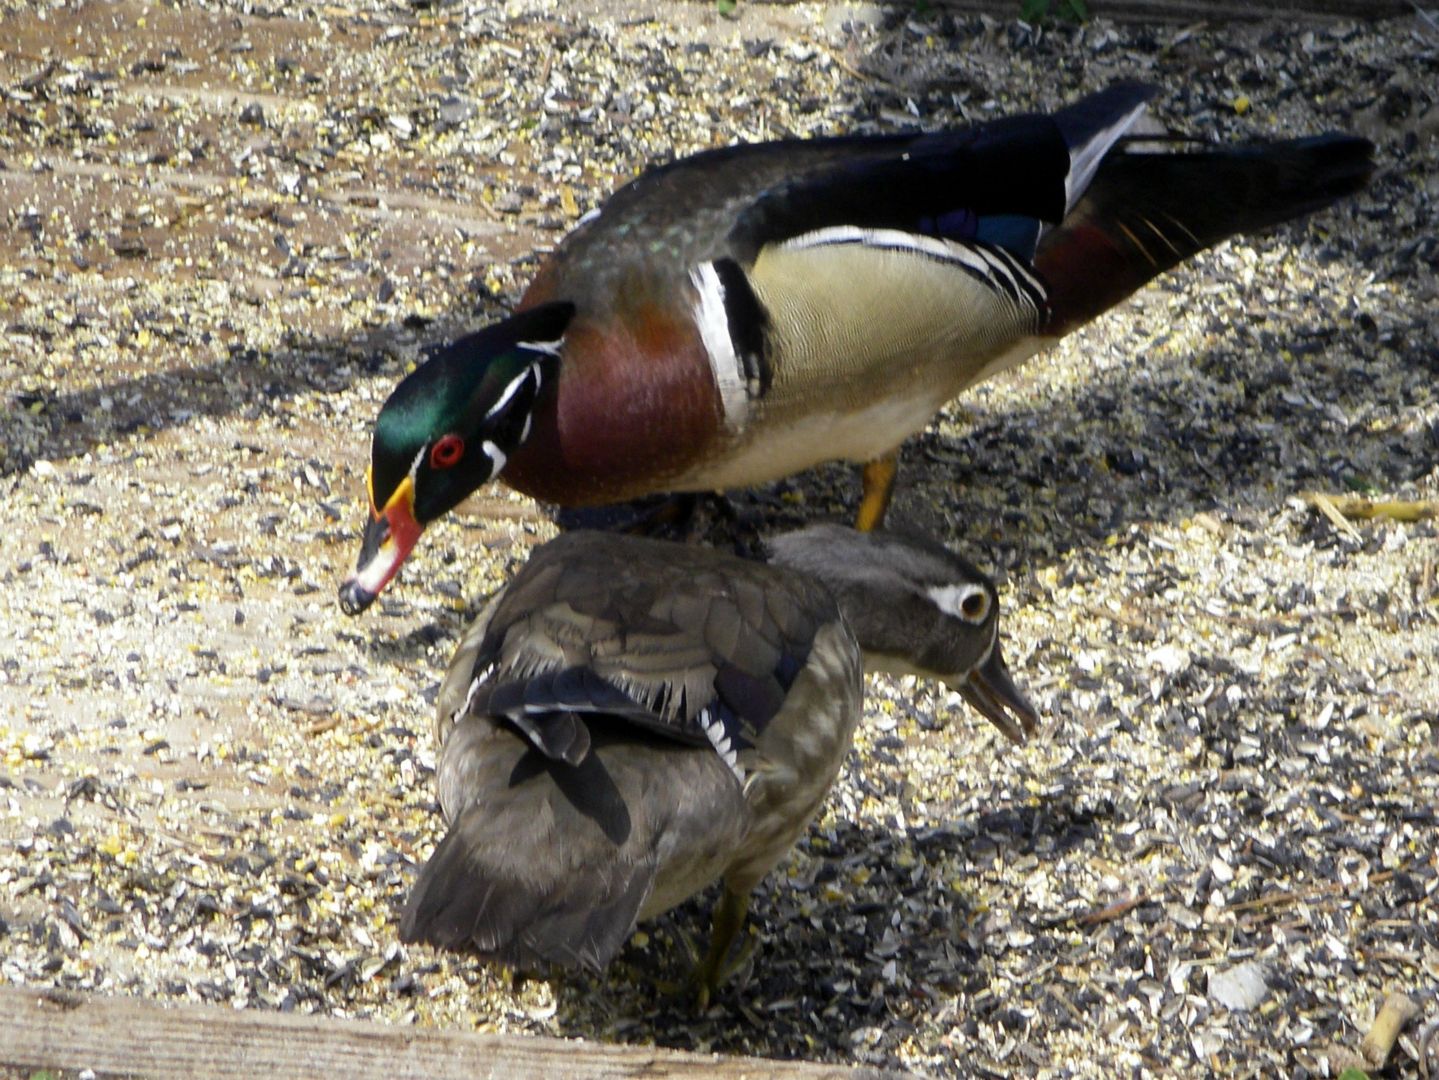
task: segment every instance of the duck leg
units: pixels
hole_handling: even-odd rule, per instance
[[[703,1012],[720,985],[744,963],[753,947],[753,943],[747,944],[733,961],[729,961],[730,950],[746,919],[749,895],[748,890],[742,893],[734,892],[726,885],[714,911],[710,942],[705,958],[696,968],[691,979],[696,988],[696,1004],[699,1011]]]
[[[891,500],[898,469],[898,448],[881,457],[866,463],[862,467],[862,500],[856,516],[856,530],[863,532],[872,531],[881,525]]]

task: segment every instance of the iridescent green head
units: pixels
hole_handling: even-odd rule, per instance
[[[502,471],[510,455],[523,444],[531,429],[533,412],[544,388],[556,378],[564,333],[574,312],[573,304],[555,303],[535,307],[448,345],[400,382],[380,411],[373,433],[368,485],[371,520],[365,532],[356,571],[340,588],[340,604],[353,615],[367,608],[399,568],[424,529]]]

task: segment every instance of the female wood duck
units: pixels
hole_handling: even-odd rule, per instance
[[[355,573],[341,588],[341,604],[351,614],[364,609],[393,576],[425,527],[497,475],[525,494],[566,506],[604,504],[656,492],[709,491],[767,482],[834,458],[867,463],[858,526],[876,526],[888,503],[899,445],[967,386],[1019,362],[1109,308],[1164,270],[1224,238],[1314,211],[1364,186],[1371,169],[1369,142],[1334,134],[1255,146],[1182,152],[1133,141],[1151,89],[1121,83],[1050,115],[1019,116],[953,132],[785,141],[708,151],[650,171],[621,189],[565,239],[542,267],[514,316],[448,346],[401,382],[377,417],[368,482],[372,514]]]
[[[862,660],[879,669],[918,672],[951,685],[1016,743],[1036,727],[1037,713],[1013,684],[1000,653],[996,588],[972,564],[932,542],[824,525],[774,539],[771,566],[707,549],[612,533],[570,532],[539,548],[468,629],[451,663],[437,699],[439,798],[450,829],[422,871],[401,919],[401,938],[466,949],[502,962],[600,969],[618,952],[638,921],[662,913],[723,876],[710,949],[696,976],[702,1002],[715,987],[746,910],[748,893],[787,851],[818,810],[848,751],[862,703]]]

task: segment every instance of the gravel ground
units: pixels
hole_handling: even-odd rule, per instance
[[[1422,1008],[1395,1048],[1391,1074],[1414,1073],[1420,1028],[1439,1018],[1439,594],[1435,520],[1333,523],[1299,498],[1307,490],[1409,500],[1439,498],[1437,215],[1439,35],[1428,22],[1027,27],[912,8],[741,4],[729,20],[712,4],[454,4],[46,3],[0,0],[0,490],[6,498],[0,612],[0,969],[8,983],[910,1068],[930,1075],[1330,1075],[1347,1065],[1386,993],[1405,990]],[[355,556],[369,422],[420,346],[502,313],[568,223],[647,163],[740,138],[933,126],[1062,102],[1127,74],[1162,84],[1155,112],[1174,128],[1228,138],[1350,129],[1379,142],[1379,174],[1367,194],[1318,218],[1202,256],[1022,372],[971,392],[907,449],[896,513],[956,543],[1004,578],[1009,661],[1048,719],[1042,738],[1014,752],[954,697],[908,681],[874,680],[859,746],[817,827],[755,897],[756,957],[703,1019],[654,987],[686,966],[681,928],[700,933],[708,898],[642,929],[605,978],[523,979],[396,942],[395,920],[416,865],[437,838],[428,703],[464,620],[552,528],[544,509],[497,488],[433,531],[379,606],[357,621],[340,615],[333,590]],[[858,490],[850,470],[830,467],[740,499],[775,526],[845,512]]]

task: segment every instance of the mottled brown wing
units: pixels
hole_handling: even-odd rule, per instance
[[[569,533],[540,548],[495,602],[482,633],[468,634],[440,696],[441,709],[504,716],[548,754],[574,763],[584,757],[585,734],[579,730],[603,715],[685,742],[721,744],[743,751],[772,719],[809,654],[819,625],[838,617],[832,598],[819,586],[802,576],[701,548],[600,533]]]

